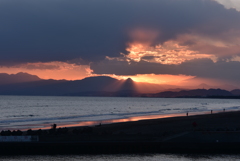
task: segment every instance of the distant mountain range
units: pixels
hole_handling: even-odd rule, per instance
[[[183,90],[178,92],[168,91],[158,93],[154,94],[148,94],[144,96],[149,97],[155,97],[172,98],[206,98],[210,98],[208,97],[214,98],[229,97],[233,97],[240,96],[240,94],[238,95],[239,94],[234,95],[232,91],[230,91],[219,89],[195,89],[193,90]],[[238,90],[239,91],[240,93],[240,90]]]
[[[171,98],[178,97],[229,97],[240,98],[240,89],[235,89],[231,91],[220,89],[211,89],[211,87],[206,84],[202,84],[196,87],[183,87],[168,85],[162,85],[147,83],[138,83],[129,78],[126,80],[120,80],[105,76],[92,77],[88,77],[84,79],[80,80],[71,81],[63,80],[43,80],[36,76],[25,73],[21,73],[9,75],[10,74],[0,73],[0,95],[29,95],[52,96],[102,96],[143,97],[169,97]]]
[[[134,93],[132,94],[138,93],[134,87],[134,83],[131,79],[123,80],[119,80],[109,77],[104,76],[94,77],[90,77],[80,80],[71,81],[63,80],[51,80],[33,79],[28,73],[25,81],[19,81],[15,80],[15,82],[11,83],[4,82],[0,83],[0,95],[35,95],[58,96],[64,96],[68,95],[79,96],[102,96],[129,95],[129,93]],[[3,75],[7,78],[11,77],[16,80],[19,76],[24,77],[27,73],[19,73],[15,75]],[[31,79],[26,79],[30,77]],[[2,80],[7,80],[6,78]]]
[[[27,73],[25,73],[19,72],[21,73],[13,74],[0,73],[0,85],[9,84],[21,83],[26,82],[40,81],[41,79],[38,77],[34,75],[31,75]]]

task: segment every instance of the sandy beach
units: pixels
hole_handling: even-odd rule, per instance
[[[59,128],[47,130],[36,131],[32,131],[31,135],[36,135],[39,137],[39,141],[29,142],[9,142],[11,143],[4,142],[0,143],[0,149],[3,154],[9,153],[10,154],[67,154],[72,153],[76,154],[89,153],[96,153],[100,154],[107,153],[169,153],[239,153],[238,150],[240,146],[240,111],[236,111],[234,112],[225,112],[201,115],[185,116],[155,119],[116,123],[91,126],[70,127],[66,128]],[[24,131],[24,135],[28,134]]]
[[[67,134],[60,134],[46,135],[40,136],[40,141],[84,141],[88,140],[89,141],[102,139],[105,140],[121,140],[142,139],[142,141],[147,140],[163,141],[170,138],[176,138],[186,133],[193,132],[209,133],[212,132],[218,133],[227,132],[237,133],[240,132],[240,111],[236,111],[232,112],[224,112],[209,114],[189,116],[185,116],[173,117],[157,119],[152,119],[135,121],[125,122],[106,124],[91,126],[67,127],[68,131]],[[195,126],[193,125],[195,121]]]

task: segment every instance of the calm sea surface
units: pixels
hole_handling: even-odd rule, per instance
[[[61,125],[77,124],[90,121],[98,121],[120,119],[124,119],[139,116],[145,116],[169,114],[182,113],[190,112],[188,113],[200,112],[214,110],[212,111],[223,110],[240,110],[240,99],[198,99],[166,98],[136,98],[128,97],[130,98],[122,97],[61,97],[39,96],[0,96],[0,107],[1,111],[0,116],[0,130],[14,129],[42,128],[45,126],[49,126],[54,123]]]

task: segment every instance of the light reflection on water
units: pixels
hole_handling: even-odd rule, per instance
[[[64,160],[73,161],[77,161],[81,160],[88,161],[157,161],[161,160],[166,161],[177,161],[175,160],[182,161],[227,161],[225,160],[231,161],[235,161],[240,160],[240,155],[186,155],[166,154],[159,154],[139,155],[122,155],[118,154],[120,155],[41,155],[21,156],[0,156],[0,160],[7,161],[17,161],[15,160],[26,161],[38,160],[45,161],[66,161]]]
[[[69,97],[37,96],[0,96],[0,108],[1,112],[0,117],[0,130],[8,130],[36,128],[48,128],[55,122],[60,128],[61,124],[64,128],[67,125],[71,126],[90,125],[101,122],[104,123],[111,123],[111,121],[115,122],[134,121],[141,119],[158,118],[175,114],[186,114],[187,111],[190,115],[197,112],[203,113],[204,112],[210,112],[212,109],[214,113],[218,111],[223,111],[224,108],[227,111],[240,110],[240,99],[198,99],[154,98],[112,97]]]

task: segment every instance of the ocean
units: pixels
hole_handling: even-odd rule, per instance
[[[212,110],[214,112],[226,110],[226,111],[239,110],[240,108],[240,99],[207,99],[173,98],[147,98],[125,97],[71,97],[49,96],[0,96],[0,107],[1,111],[0,118],[0,130],[15,129],[19,129],[23,130],[30,129],[49,128],[52,124],[56,124],[60,127],[69,126],[90,125],[102,123],[106,123],[126,121],[132,121],[140,119],[156,118],[170,116],[174,116],[177,114],[184,114],[188,112],[189,115],[197,113],[208,113]]]

